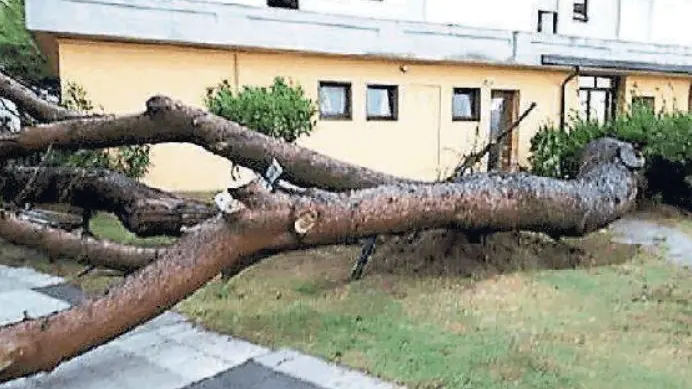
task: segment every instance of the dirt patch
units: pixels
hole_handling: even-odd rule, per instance
[[[523,233],[500,233],[487,236],[485,244],[470,243],[464,234],[451,230],[431,230],[415,234],[379,237],[376,250],[365,269],[364,278],[377,277],[385,282],[393,276],[397,280],[399,276],[468,277],[480,279],[523,270],[558,269],[582,268],[626,262],[635,256],[639,249],[636,245],[612,243],[610,234],[597,232],[580,239],[567,239],[557,242],[541,234]],[[341,286],[348,283],[350,270],[360,254],[360,244],[327,246],[308,250],[282,253],[268,259],[257,267],[264,277],[284,277],[289,275],[305,280],[321,279],[326,281],[319,289]],[[247,271],[254,274],[254,267]]]
[[[610,264],[622,263],[632,258],[639,249],[635,246],[612,243],[608,233],[595,233],[581,239],[567,239],[558,243],[540,234],[522,233],[500,233],[487,236],[485,243],[470,243],[463,233],[450,230],[432,230],[416,234],[382,238],[366,272],[403,275],[410,274],[437,276],[469,276],[480,277],[522,270],[539,269],[560,269],[586,267]]]

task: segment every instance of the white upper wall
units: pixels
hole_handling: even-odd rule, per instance
[[[562,35],[602,39],[616,39],[628,41],[692,46],[692,0],[588,0],[588,22],[574,21],[572,15],[574,0],[367,0],[299,0],[301,10],[311,12],[382,19],[427,22],[526,32],[537,32],[538,10],[558,11],[558,33]],[[266,7],[266,0],[204,0],[205,3],[240,4],[257,7]],[[199,0],[187,0],[191,2],[203,2]]]

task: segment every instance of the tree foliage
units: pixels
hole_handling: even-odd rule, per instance
[[[205,102],[210,112],[270,136],[289,142],[293,142],[303,135],[309,135],[313,130],[316,123],[314,117],[317,111],[315,103],[305,95],[304,89],[300,85],[287,82],[283,77],[276,77],[271,86],[243,86],[239,93],[234,93],[233,89],[227,80],[223,80],[215,87],[208,87]]]
[[[47,63],[44,57],[39,50],[25,26],[24,0],[2,0],[0,4],[0,67],[10,74],[32,84],[38,83],[49,75]]]
[[[645,175],[648,185],[645,195],[654,198],[679,205],[690,206],[692,201],[688,200],[692,187],[687,183],[692,181],[692,114],[676,110],[670,111],[661,110],[657,112],[643,105],[633,105],[611,121],[602,124],[594,121],[588,121],[575,115],[571,116],[567,128],[561,129],[548,124],[543,125],[531,141],[531,167],[534,174],[562,178],[573,178],[579,170],[580,151],[591,140],[604,136],[610,136],[638,146],[647,160]]]

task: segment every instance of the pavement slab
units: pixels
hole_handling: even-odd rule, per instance
[[[0,384],[0,389],[208,389],[388,389],[398,387],[362,374],[289,349],[275,351],[243,340],[205,330],[197,326],[178,313],[168,311],[109,342],[62,364],[50,373],[42,373]],[[30,268],[14,268],[0,265],[0,325],[21,321],[26,316],[33,318],[64,310],[84,300],[84,292],[60,278],[42,274]]]

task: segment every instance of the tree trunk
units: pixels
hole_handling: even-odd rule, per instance
[[[602,139],[589,145],[579,177],[571,182],[520,174],[475,175],[463,182],[432,185],[416,184],[400,184],[338,194],[309,190],[302,194],[266,193],[257,182],[232,192],[235,202],[230,205],[223,217],[209,220],[165,252],[162,258],[150,264],[108,294],[52,316],[17,323],[0,329],[0,382],[42,371],[49,371],[60,363],[110,340],[165,311],[206,283],[223,269],[263,250],[286,250],[341,242],[350,238],[456,225],[471,231],[533,230],[562,235],[584,235],[611,222],[633,208],[637,190],[635,170],[644,165],[630,145],[610,139]]]

